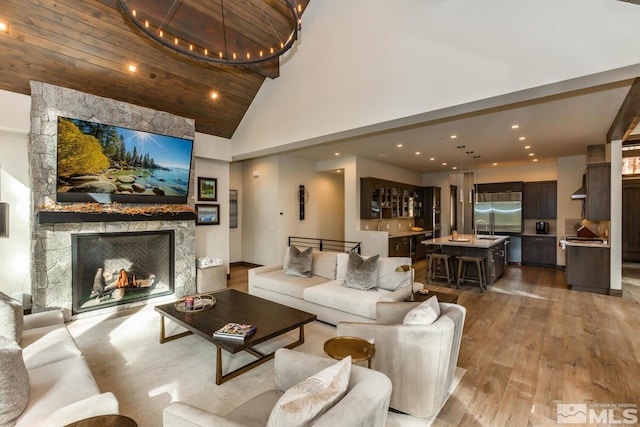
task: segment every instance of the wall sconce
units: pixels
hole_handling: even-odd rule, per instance
[[[9,237],[9,204],[5,202],[0,202],[0,237]]]

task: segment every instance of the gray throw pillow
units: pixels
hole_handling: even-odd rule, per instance
[[[285,274],[294,276],[307,278],[311,276],[313,255],[313,248],[310,247],[301,252],[296,246],[291,246],[289,249],[289,258],[285,270]]]
[[[23,360],[21,347],[12,339],[0,336],[0,372],[0,425],[5,426],[15,425],[17,419],[22,413],[28,404],[29,396],[29,377]]]
[[[19,343],[22,335],[23,327],[23,307],[19,302],[1,292],[0,293],[0,335],[12,339],[18,343]]]
[[[354,252],[350,252],[347,267],[346,277],[343,286],[361,290],[369,290],[377,287],[377,271],[379,254],[365,259]]]

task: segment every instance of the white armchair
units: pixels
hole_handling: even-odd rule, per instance
[[[428,418],[436,416],[448,398],[450,388],[454,379],[466,311],[464,307],[456,304],[440,303],[441,315],[431,325],[402,325],[403,319],[407,312],[419,304],[419,302],[378,302],[377,309],[376,323],[340,322],[337,326],[337,336],[353,336],[375,341],[376,354],[373,360],[372,368],[385,374],[391,379],[393,386],[390,407],[413,416]]]
[[[259,395],[249,400],[225,415],[218,415],[182,402],[173,402],[163,410],[163,427],[223,427],[232,427],[265,426],[273,407],[285,391],[319,371],[334,364],[335,360],[285,349],[278,349],[275,354],[274,364],[275,376],[275,388]],[[313,422],[313,427],[331,427],[342,426],[365,427],[385,427],[387,418],[392,384],[386,376],[363,367],[353,365],[346,394],[334,405]]]

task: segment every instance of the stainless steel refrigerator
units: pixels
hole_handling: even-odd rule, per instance
[[[477,233],[482,234],[488,234],[509,235],[508,262],[521,263],[522,206],[522,192],[504,192],[502,193],[479,193],[477,196],[477,201],[474,205],[474,228]]]

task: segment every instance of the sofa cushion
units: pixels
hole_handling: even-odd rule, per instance
[[[367,291],[342,286],[342,281],[336,280],[306,288],[303,293],[303,299],[309,302],[341,311],[353,314],[370,319],[376,319],[376,303],[380,301],[391,301],[393,296],[392,292],[378,288]]]
[[[267,425],[269,427],[283,426],[292,427],[309,425],[344,396],[348,387],[351,370],[351,356],[347,357],[315,374],[285,391],[272,410]]]
[[[349,252],[349,261],[347,267],[347,273],[343,285],[349,288],[353,288],[361,290],[368,290],[377,287],[378,255],[373,256],[366,259],[353,252]]]
[[[23,347],[23,359],[28,370],[30,370],[71,357],[81,356],[81,352],[74,340],[67,329],[64,325],[56,325],[52,326],[24,330],[21,344]]]
[[[4,293],[0,292],[0,335],[12,339],[17,342],[20,342],[23,329],[23,308],[20,303]]]
[[[349,253],[337,253],[336,272],[336,280],[340,280],[344,281],[346,278],[347,267],[349,258]]]
[[[396,268],[404,265],[412,265],[411,258],[405,257],[387,257],[385,258],[380,258],[378,262],[377,287],[380,288],[393,291],[405,286],[410,286],[412,282],[412,274],[411,270],[404,272],[400,272],[396,271]]]
[[[30,385],[30,398],[26,409],[18,421],[18,425],[47,425],[48,417],[57,410],[89,397],[100,394],[98,387],[87,364],[82,357],[72,357],[34,369],[29,371]]]
[[[337,258],[338,252],[313,251],[312,271],[312,275],[324,277],[328,280],[335,280],[336,278]]]
[[[312,248],[308,248],[302,251],[293,245],[289,249],[289,257],[286,264],[285,274],[300,277],[310,277],[312,268],[313,252]]]
[[[403,324],[408,325],[427,325],[431,324],[437,320],[441,313],[439,304],[436,296],[434,295],[416,307],[410,310],[405,316],[403,320]]]
[[[274,292],[291,296],[297,298],[302,299],[304,290],[311,287],[328,282],[324,277],[316,276],[312,276],[308,278],[304,278],[293,276],[285,275],[282,270],[276,270],[258,275],[254,280],[253,287],[264,289]]]
[[[5,426],[9,426],[14,425],[16,420],[24,410],[28,403],[29,399],[29,376],[22,357],[22,348],[11,338],[0,336],[0,425]]]

